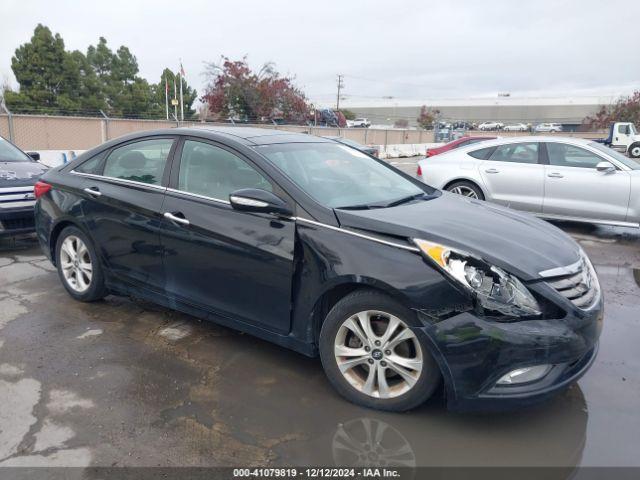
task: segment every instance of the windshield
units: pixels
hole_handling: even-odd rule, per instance
[[[301,143],[299,144],[281,144],[261,146],[255,148],[321,205],[331,208],[370,208],[388,206],[392,203],[434,192],[431,188],[425,185],[423,189],[386,166],[357,150],[342,145],[326,143]]]
[[[592,142],[588,145],[608,155],[621,163],[634,170],[640,170],[640,164],[638,160],[630,158],[611,148],[603,144],[595,142]]]
[[[7,141],[0,137],[0,162],[23,162],[32,161],[32,159],[16,147]]]

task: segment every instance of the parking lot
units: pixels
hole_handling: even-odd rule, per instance
[[[135,299],[112,297],[92,305],[75,302],[66,294],[51,264],[45,259],[32,237],[0,240],[0,465],[147,466],[278,465],[348,465],[361,466],[470,465],[619,466],[640,465],[637,453],[637,433],[640,429],[640,364],[637,353],[640,342],[640,231],[572,224],[557,224],[582,244],[597,267],[606,298],[605,326],[596,364],[579,383],[548,403],[524,410],[495,414],[463,414],[446,412],[441,393],[417,410],[403,414],[390,414],[354,406],[338,396],[326,380],[320,362],[246,335]],[[394,162],[402,169],[413,174],[416,160],[399,159]]]

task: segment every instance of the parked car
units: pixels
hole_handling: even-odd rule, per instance
[[[626,154],[632,158],[640,158],[640,137],[634,124],[630,122],[615,122],[610,125],[608,138],[595,140],[621,152]]]
[[[40,155],[35,152],[25,153],[6,139],[0,137],[0,236],[6,236],[34,232],[34,206],[35,202],[34,185],[47,168],[38,162]]]
[[[333,136],[326,136],[322,138],[327,138],[337,142],[354,148],[362,152],[375,157],[378,157],[379,151],[377,147],[371,146],[363,145],[357,142],[343,137]]]
[[[562,132],[563,128],[561,124],[557,123],[541,123],[537,125],[536,125],[534,129],[534,132],[539,133],[547,133]]]
[[[530,128],[527,124],[521,123],[518,123],[514,124],[510,124],[503,127],[503,130],[506,131],[525,132],[529,130]]]
[[[529,136],[517,138],[505,138],[456,150],[419,163],[420,178],[429,185],[473,198],[489,201],[532,213],[543,218],[640,227],[640,163],[594,141],[575,138]]]
[[[377,159],[328,139],[279,131],[239,127],[201,127],[141,132],[116,139],[82,154],[74,162],[48,171],[37,185],[36,230],[42,249],[55,265],[64,288],[74,299],[90,303],[110,293],[133,295],[255,335],[310,356],[319,355],[328,378],[338,392],[357,404],[396,412],[416,407],[432,395],[443,379],[451,408],[515,405],[541,400],[566,387],[586,372],[596,356],[604,303],[594,268],[578,244],[558,228],[528,215],[439,191]]]
[[[504,125],[499,122],[495,122],[491,121],[493,122],[485,122],[481,123],[478,127],[479,130],[486,131],[493,131],[502,129]]]
[[[350,127],[361,128],[367,128],[371,126],[371,122],[366,118],[355,118],[354,120],[350,121]]]
[[[426,156],[429,157],[448,151],[465,146],[484,141],[495,139],[497,137],[485,136],[464,136],[438,147],[427,148],[426,152]]]

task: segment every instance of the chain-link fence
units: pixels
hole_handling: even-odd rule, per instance
[[[195,122],[190,121],[180,122],[161,120],[131,119],[100,117],[86,117],[14,114],[0,111],[0,135],[10,140],[21,148],[27,150],[85,150],[117,137],[139,131],[186,126],[221,125],[229,126],[230,124]],[[383,146],[409,144],[425,144],[443,140],[435,137],[434,130],[361,128],[340,128],[313,126],[235,123],[236,126],[268,128],[321,136],[338,136],[353,140],[361,144]],[[482,136],[518,136],[536,134],[534,132],[490,131],[479,131],[457,132]],[[601,138],[604,132],[558,132],[551,135],[577,136],[587,138]]]

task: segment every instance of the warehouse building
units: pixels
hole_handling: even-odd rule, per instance
[[[341,107],[353,111],[356,115],[368,118],[373,125],[392,125],[397,119],[405,119],[414,127],[422,105],[439,110],[441,121],[463,121],[479,123],[486,121],[497,121],[507,124],[520,122],[533,125],[544,122],[561,123],[567,131],[578,129],[584,118],[597,112],[602,105],[609,105],[616,100],[617,96],[588,96],[545,98],[541,97],[519,97],[503,95],[497,97],[475,98],[470,99],[420,100],[412,101],[389,98],[368,100],[364,101],[348,97],[341,101]]]

